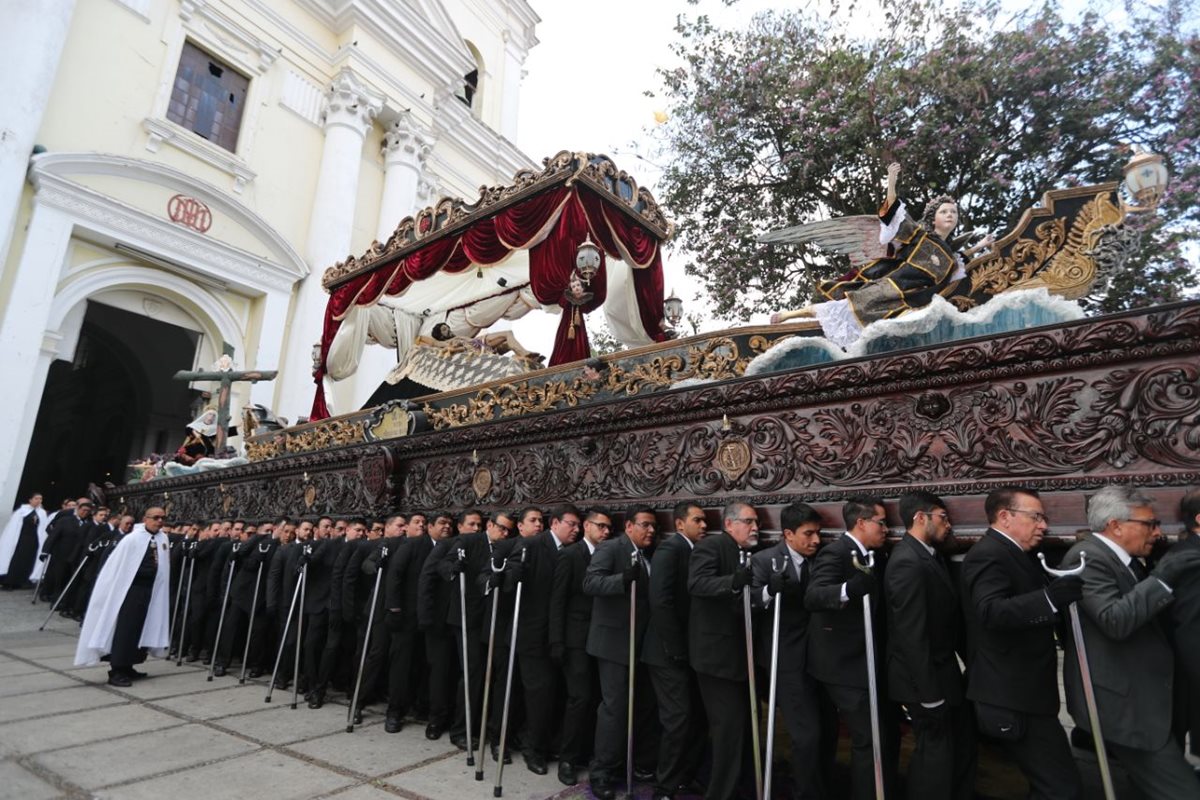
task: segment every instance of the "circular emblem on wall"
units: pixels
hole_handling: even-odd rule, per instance
[[[741,439],[732,439],[724,441],[718,448],[715,459],[717,467],[730,482],[734,481],[742,475],[749,467],[751,460],[751,452],[749,446]]]
[[[197,199],[183,195],[177,194],[170,198],[167,208],[168,216],[173,222],[188,227],[201,233],[205,233],[210,229],[212,222],[212,214],[210,210],[204,203]]]
[[[303,497],[306,508],[311,510],[317,498],[317,487],[312,484],[308,484],[305,489]]]
[[[482,500],[489,492],[492,487],[493,481],[493,477],[491,472],[487,467],[481,466],[476,469],[472,479],[472,487],[478,499]]]

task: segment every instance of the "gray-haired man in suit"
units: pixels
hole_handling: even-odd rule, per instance
[[[1150,798],[1186,798],[1200,795],[1200,786],[1172,733],[1174,657],[1160,613],[1173,602],[1172,585],[1200,561],[1200,553],[1190,559],[1174,559],[1149,573],[1141,561],[1162,533],[1150,499],[1130,487],[1110,485],[1097,492],[1088,503],[1088,522],[1094,533],[1071,548],[1063,562],[1066,568],[1075,567],[1086,553],[1080,616],[1104,739],[1137,787]],[[1091,730],[1075,653],[1068,653],[1063,671],[1069,711],[1079,727]],[[1068,650],[1074,650],[1074,640],[1068,640]]]

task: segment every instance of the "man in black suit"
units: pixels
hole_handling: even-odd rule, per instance
[[[65,589],[77,565],[73,559],[90,526],[89,520],[94,506],[91,500],[86,497],[80,497],[72,510],[65,509],[55,514],[47,528],[47,535],[42,548],[43,561],[48,556],[50,560],[40,586],[41,598],[53,603]]]
[[[908,531],[890,555],[885,582],[888,630],[887,653],[887,682],[890,700],[904,704],[912,721],[915,745],[908,767],[907,795],[928,800],[970,800],[974,795],[976,748],[974,718],[965,699],[965,682],[958,664],[958,654],[966,655],[965,637],[959,592],[939,551],[951,533],[951,523],[943,501],[925,490],[903,494],[899,501],[900,516]]]
[[[591,619],[593,598],[583,591],[584,576],[597,547],[608,538],[611,527],[610,516],[602,509],[594,508],[588,511],[582,525],[583,535],[581,540],[563,549],[555,565],[548,619],[548,647],[551,658],[561,665],[565,697],[559,745],[558,779],[565,785],[576,785],[578,766],[586,761],[591,749],[591,739],[595,724],[595,704],[592,700],[598,695],[598,677],[595,663],[585,650]]]
[[[374,594],[378,570],[387,568],[388,563],[409,543],[406,535],[408,520],[405,515],[395,514],[386,518],[377,532],[374,525],[348,558],[343,579],[344,603],[351,607],[357,632],[357,644],[354,665],[362,664],[361,691],[358,711],[353,721],[360,724],[362,710],[380,695],[386,696],[389,688],[386,678],[392,631],[389,627],[385,603],[387,597],[380,577],[379,592]],[[364,646],[366,650],[366,659],[362,660]],[[372,615],[372,600],[374,596],[374,611]]]
[[[873,497],[857,497],[849,499],[841,509],[847,532],[820,550],[815,558],[805,594],[805,607],[813,613],[809,624],[808,673],[824,686],[849,728],[851,740],[851,796],[857,800],[874,797],[874,766],[863,597],[871,597],[873,643],[876,660],[880,740],[885,788],[893,795],[898,754],[898,724],[894,710],[886,696],[881,665],[885,647],[885,615],[882,599],[882,577],[885,571],[884,545],[888,529],[885,508],[881,500]],[[869,573],[855,566],[854,556],[864,565],[870,552],[875,552],[875,567]]]
[[[781,602],[778,654],[777,699],[790,740],[790,760],[793,777],[793,797],[799,800],[820,800],[828,795],[825,788],[836,744],[836,719],[823,712],[819,686],[807,672],[810,613],[804,606],[804,594],[810,581],[811,561],[819,548],[822,522],[819,512],[805,504],[796,502],[784,507],[781,512],[782,541],[770,548],[760,551],[753,556],[752,602],[761,612],[762,623],[756,631],[756,664],[769,675],[774,627],[774,603]]]
[[[458,524],[459,534],[444,556],[437,564],[438,576],[448,587],[448,603],[445,614],[445,622],[453,639],[461,673],[465,672],[470,681],[470,703],[473,716],[481,712],[484,654],[480,645],[480,630],[483,624],[483,597],[476,587],[475,576],[483,569],[487,569],[490,550],[482,514],[474,509],[461,513]],[[460,749],[466,750],[466,724],[463,687],[461,678],[456,692],[454,717],[450,730],[450,741]],[[463,652],[463,606],[461,600],[465,593],[466,653]],[[460,573],[466,574],[466,591],[461,593],[458,583]],[[479,737],[476,719],[471,721],[474,736]]]
[[[750,753],[749,740],[750,714],[744,615],[742,593],[753,582],[749,553],[758,543],[757,513],[753,507],[740,501],[725,506],[722,516],[723,533],[702,539],[696,544],[689,563],[688,591],[691,595],[688,632],[689,660],[696,674],[709,726],[709,736],[712,749],[712,768],[709,783],[704,795],[706,800],[727,800],[734,797]]]
[[[560,692],[559,673],[549,653],[549,619],[555,568],[562,548],[574,542],[578,535],[581,514],[573,505],[563,504],[551,510],[549,530],[542,530],[542,511],[533,507],[522,509],[518,516],[518,542],[508,563],[512,567],[506,577],[522,582],[523,593],[519,619],[514,620],[517,630],[518,674],[524,691],[526,722],[522,739],[525,762],[531,772],[541,775],[548,773],[547,758],[554,734]]]
[[[961,578],[968,637],[968,672],[967,697],[975,703],[978,728],[984,735],[999,740],[1027,777],[1031,787],[1030,797],[1048,800],[1076,800],[1082,796],[1081,780],[1065,734],[1059,722],[1058,653],[1054,635],[1060,613],[1082,596],[1082,580],[1077,577],[1060,577],[1051,582],[1030,551],[1040,543],[1049,524],[1036,490],[1018,487],[994,490],[984,501],[990,528],[968,552],[962,564]]]
[[[1190,730],[1192,755],[1200,756],[1200,575],[1192,575],[1175,586],[1175,600],[1170,610],[1170,624],[1176,657],[1176,735],[1181,743]],[[1180,517],[1184,527],[1183,535],[1163,559],[1166,561],[1181,557],[1188,553],[1200,552],[1200,490],[1194,490],[1185,495],[1180,504]]]
[[[1200,786],[1172,732],[1174,656],[1164,621],[1166,609],[1174,602],[1174,590],[1200,567],[1200,552],[1188,553],[1160,564],[1150,573],[1141,562],[1162,534],[1149,497],[1128,486],[1107,485],[1088,500],[1088,522],[1093,533],[1074,545],[1063,560],[1064,568],[1071,569],[1086,554],[1079,614],[1100,724],[1106,746],[1115,754],[1134,785],[1147,797],[1169,799],[1199,796]],[[1063,675],[1068,708],[1079,729],[1091,731],[1074,638],[1068,640]]]
[[[676,505],[673,512],[675,534],[658,545],[652,560],[652,572],[649,583],[650,621],[645,636],[645,645],[642,660],[648,667],[654,688],[662,732],[654,793],[654,797],[673,797],[676,792],[693,783],[704,752],[703,746],[705,725],[702,701],[695,675],[689,668],[688,643],[690,596],[688,589],[689,564],[694,547],[706,533],[706,519],[703,509],[693,502],[683,501]]]
[[[357,665],[353,658],[356,646],[355,629],[346,622],[344,608],[344,598],[345,572],[350,558],[355,552],[357,543],[366,536],[366,520],[356,519],[347,522],[343,528],[344,536],[333,535],[337,528],[330,524],[329,547],[333,547],[328,604],[328,620],[324,645],[312,688],[313,699],[309,703],[309,708],[317,708],[324,702],[324,694],[331,685],[339,689],[351,689],[353,670]],[[322,528],[319,522],[316,530],[320,533]]]
[[[417,599],[417,626],[423,639],[428,679],[428,721],[425,732],[427,740],[437,740],[450,725],[453,718],[455,700],[454,691],[458,676],[455,650],[460,644],[451,637],[445,620],[450,601],[450,592],[458,590],[437,575],[438,566],[451,548],[455,534],[453,517],[447,511],[432,514],[428,529],[433,545],[418,576]]]
[[[434,544],[428,532],[425,514],[413,511],[408,517],[405,541],[387,561],[384,582],[385,627],[390,635],[388,654],[388,706],[385,721],[385,733],[396,733],[401,731],[405,714],[416,706],[420,682],[416,664],[425,662],[423,642],[418,635],[417,600],[420,571]]]
[[[602,700],[597,711],[593,760],[590,771],[591,791],[601,800],[615,798],[615,786],[623,772],[626,750],[630,652],[630,585],[637,581],[633,658],[638,658],[649,616],[648,579],[650,569],[644,552],[655,542],[656,518],[650,507],[637,507],[627,516],[624,535],[606,542],[597,548],[584,576],[583,591],[594,598],[586,646],[587,653],[596,658]],[[653,718],[653,694],[644,667],[636,670],[634,692],[635,731],[641,733],[635,753],[635,779],[652,780],[654,755]]]

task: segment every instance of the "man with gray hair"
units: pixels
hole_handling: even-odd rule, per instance
[[[1088,500],[1088,519],[1092,534],[1071,548],[1064,560],[1064,568],[1074,568],[1086,554],[1080,617],[1104,740],[1125,768],[1132,782],[1149,798],[1180,798],[1197,796],[1197,781],[1172,733],[1174,657],[1160,613],[1173,602],[1173,586],[1200,561],[1200,553],[1159,565],[1151,574],[1141,562],[1162,532],[1150,498],[1127,486],[1108,485]],[[1063,668],[1068,708],[1078,727],[1091,731],[1076,654],[1068,651]],[[1075,650],[1074,639],[1067,639],[1067,650]]]

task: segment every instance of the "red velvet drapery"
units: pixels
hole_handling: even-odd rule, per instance
[[[606,297],[606,256],[624,259],[632,265],[640,318],[647,334],[657,341],[662,341],[663,287],[659,241],[639,224],[612,208],[599,196],[575,187],[559,187],[525,200],[475,224],[457,235],[441,238],[393,263],[385,264],[334,289],[326,307],[318,367],[315,373],[316,393],[310,419],[317,420],[330,416],[322,387],[328,350],[345,316],[354,305],[373,305],[383,295],[401,295],[411,284],[442,271],[457,273],[472,267],[498,263],[516,249],[529,249],[531,287],[539,302],[564,308],[550,362],[550,366],[587,358],[590,352],[583,314],[597,309]],[[578,320],[564,293],[574,269],[576,248],[589,233],[602,250],[601,267],[588,288],[593,297],[579,307]]]

